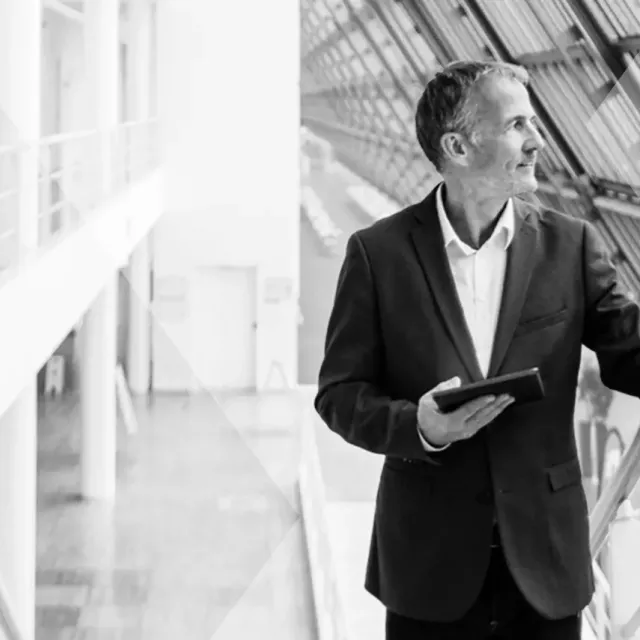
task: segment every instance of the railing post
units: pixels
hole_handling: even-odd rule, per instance
[[[73,192],[73,166],[72,155],[74,140],[66,140],[60,144],[58,153],[60,169],[59,187],[60,199],[60,222],[59,233],[66,233],[72,225],[73,219],[73,202],[72,198]]]
[[[51,209],[52,209],[51,158],[51,149],[49,145],[45,144],[40,146],[40,152],[39,191],[40,195],[39,210],[39,233],[41,241],[46,240],[49,234]]]
[[[612,640],[622,640],[625,636],[623,629],[636,611],[640,602],[639,590],[640,562],[640,512],[633,509],[629,500],[625,500],[621,505],[615,518],[610,525],[609,537],[609,568],[611,591],[611,622]]]
[[[39,243],[37,190],[38,162],[38,151],[36,143],[30,142],[21,147],[19,154],[19,168],[18,217],[19,260],[22,265],[31,259],[32,253]]]

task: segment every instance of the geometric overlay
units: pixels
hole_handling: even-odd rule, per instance
[[[242,615],[241,629],[280,627],[285,640],[307,640],[308,619],[301,618],[300,629],[287,628],[302,606],[296,599],[304,598],[305,577],[299,561],[303,555],[297,504],[294,500],[298,415],[296,407],[286,407],[286,397],[228,397],[216,402],[206,393],[189,396],[160,396],[135,402],[140,431],[128,438],[123,424],[118,424],[118,493],[114,504],[78,500],[79,485],[80,421],[78,397],[74,394],[42,402],[39,429],[37,620],[38,640],[105,640],[109,638],[148,640],[228,638],[225,632]]]

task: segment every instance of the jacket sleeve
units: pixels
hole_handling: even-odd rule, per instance
[[[621,284],[616,270],[608,256],[604,244],[591,224],[585,223],[583,241],[584,252],[585,294],[586,302],[583,344],[597,354],[602,382],[611,389],[640,398],[640,310],[637,303]]]
[[[417,404],[404,399],[391,399],[380,386],[383,377],[384,357],[378,304],[370,264],[360,237],[356,232],[348,239],[345,258],[339,273],[335,297],[327,328],[324,358],[320,368],[318,390],[314,403],[315,408],[328,427],[349,443],[374,453],[392,456],[433,461],[425,451],[420,441],[417,428]]]

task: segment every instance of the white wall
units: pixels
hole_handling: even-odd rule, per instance
[[[155,278],[177,275],[191,279],[197,265],[258,265],[261,288],[268,277],[289,277],[293,283],[292,299],[278,304],[267,304],[259,290],[257,366],[258,388],[264,383],[273,359],[280,361],[291,384],[297,379],[297,324],[299,216],[299,92],[298,88],[299,40],[298,3],[256,0],[240,3],[219,3],[208,0],[169,0],[158,4],[158,110],[162,125],[165,180],[165,215],[155,231]],[[186,352],[192,320],[187,305],[185,314],[172,320],[157,318],[161,332],[168,331],[169,340],[155,343],[154,385],[159,389],[188,389],[190,378],[189,362],[179,362]],[[168,357],[174,348],[178,356]]]

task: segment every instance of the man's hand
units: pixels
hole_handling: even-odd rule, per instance
[[[418,426],[423,436],[428,442],[436,447],[440,447],[447,444],[472,437],[479,430],[491,422],[513,402],[513,398],[507,395],[502,395],[497,397],[489,396],[480,397],[465,404],[454,411],[445,414],[439,411],[438,407],[432,396],[434,392],[461,386],[458,376],[441,383],[426,393],[420,398],[418,408]]]

